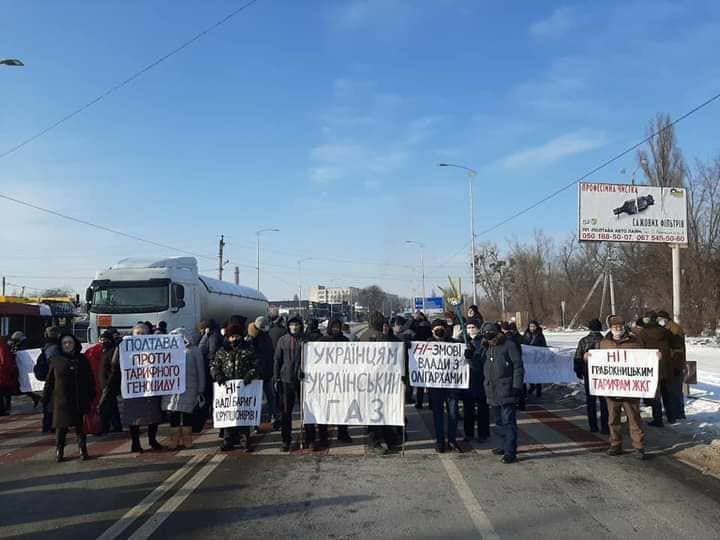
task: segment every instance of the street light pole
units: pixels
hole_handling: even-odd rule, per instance
[[[312,257],[307,257],[297,261],[298,267],[298,313],[301,313],[302,279],[301,266],[303,262],[308,261],[312,259]]]
[[[473,304],[477,305],[476,259],[475,246],[474,208],[473,184],[473,180],[477,173],[474,169],[461,165],[446,163],[439,163],[438,166],[445,167],[452,167],[462,169],[467,172],[469,185],[470,223],[471,253],[471,259],[472,277],[471,281],[473,290]]]
[[[261,233],[266,232],[279,232],[279,229],[273,228],[267,228],[256,231],[256,242],[257,254],[256,261],[257,267],[256,265],[257,273],[257,290],[260,291],[260,237]]]
[[[421,252],[421,261],[422,283],[422,307],[424,313],[426,310],[426,298],[425,279],[424,256],[424,244],[420,242],[411,240],[406,240],[405,243],[410,244],[419,245]]]

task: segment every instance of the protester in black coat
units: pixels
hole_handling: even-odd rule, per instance
[[[333,319],[329,321],[327,328],[327,334],[321,337],[318,341],[323,342],[349,342],[350,340],[344,335],[342,330],[343,324],[340,319]],[[347,425],[339,425],[337,428],[337,440],[348,444],[353,442]],[[328,437],[327,426],[319,425],[320,437],[321,442],[320,445],[322,445],[323,438],[327,441]]]
[[[101,333],[100,342],[102,344],[101,357],[101,362],[99,372],[99,383],[104,393],[109,384],[112,373],[112,360],[118,345],[113,330],[109,329]],[[103,433],[112,432],[122,432],[122,424],[117,401],[117,396],[108,391],[108,394],[99,412],[101,419]]]
[[[400,448],[396,430],[391,426],[371,426],[367,428],[368,436],[368,444],[372,452],[379,455],[399,450]],[[388,341],[387,337],[383,334],[382,329],[385,322],[385,317],[379,312],[375,311],[369,315],[369,327],[360,340],[364,342],[381,342]],[[385,442],[387,449],[382,447],[382,442]]]
[[[300,400],[300,376],[304,377],[301,368],[303,341],[303,323],[300,317],[294,316],[288,322],[289,333],[282,336],[278,341],[274,353],[274,379],[276,386],[276,390],[280,396],[281,406],[281,422],[282,452],[290,452],[292,440],[292,416],[296,400]]]
[[[477,437],[480,442],[484,442],[490,435],[489,426],[489,409],[485,393],[484,382],[484,366],[488,349],[481,346],[482,342],[481,330],[482,324],[478,319],[471,319],[466,322],[466,329],[468,336],[468,342],[465,355],[470,362],[470,377],[469,388],[464,392],[463,401],[465,442],[471,442],[475,435],[475,430],[477,425]]]
[[[528,346],[547,347],[547,343],[540,324],[535,320],[530,321],[523,337],[523,344]],[[530,395],[534,391],[537,398],[542,398],[542,384],[530,384],[528,391]]]
[[[464,451],[457,443],[458,400],[459,394],[457,390],[445,388],[428,388],[429,400],[433,414],[434,428],[436,439],[436,451],[442,453],[448,450]],[[432,322],[433,337],[428,341],[435,342],[452,342],[445,320],[437,319]],[[447,422],[444,421],[447,416]]]
[[[313,318],[308,321],[307,329],[304,340],[308,342],[313,341],[319,341],[323,336],[323,335],[319,328],[319,321]]]
[[[277,309],[274,308],[269,311],[270,324],[270,328],[268,332],[272,340],[274,350],[277,347],[277,343],[280,338],[287,333],[287,329],[283,323],[283,321],[279,314]]]
[[[593,319],[588,324],[590,332],[579,341],[574,358],[574,370],[579,379],[584,380],[588,421],[591,432],[598,432],[597,409],[597,401],[600,402],[601,421],[600,430],[603,434],[609,434],[608,417],[608,410],[607,403],[604,397],[598,396],[594,396],[590,394],[587,357],[590,350],[599,349],[599,345],[603,338],[602,329],[602,323],[597,319]]]
[[[503,439],[503,448],[499,448],[492,451],[498,455],[503,455],[503,463],[516,462],[517,444],[516,402],[522,390],[524,375],[524,369],[521,356],[514,344],[507,340],[506,336],[500,332],[499,326],[494,323],[485,323],[482,328],[483,339],[481,346],[487,349],[484,365],[484,385],[488,404],[495,408],[496,425]]]
[[[75,427],[81,455],[83,460],[89,459],[87,450],[86,437],[83,427],[83,418],[90,410],[91,403],[95,397],[95,383],[90,365],[86,357],[82,354],[80,341],[71,334],[65,334],[60,337],[60,351],[50,359],[47,380],[45,386],[43,399],[47,402],[51,402],[53,411],[53,426],[56,430],[56,457],[58,462],[63,461],[66,437],[69,427]]]
[[[46,382],[49,369],[49,359],[60,354],[59,343],[60,329],[54,325],[45,329],[45,343],[37,360],[34,369],[34,373],[37,380]],[[43,400],[43,409],[42,432],[47,433],[52,431],[52,402]]]

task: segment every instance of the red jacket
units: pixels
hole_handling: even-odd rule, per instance
[[[0,339],[0,393],[7,394],[19,394],[18,371],[15,356],[11,351],[7,343],[2,339]]]

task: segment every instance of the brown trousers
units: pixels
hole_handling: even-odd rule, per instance
[[[609,419],[610,443],[611,447],[622,447],[622,434],[621,415],[623,408],[628,420],[629,430],[633,448],[638,449],[645,449],[645,434],[642,422],[640,410],[640,399],[634,398],[606,398],[608,407]]]

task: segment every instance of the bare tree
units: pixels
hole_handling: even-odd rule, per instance
[[[683,187],[686,169],[682,153],[677,144],[674,129],[670,116],[659,112],[656,117],[648,126],[647,135],[652,137],[648,143],[649,153],[645,150],[639,150],[638,155],[639,162],[650,185],[666,187]]]

